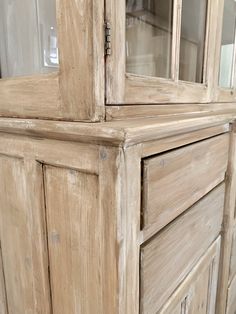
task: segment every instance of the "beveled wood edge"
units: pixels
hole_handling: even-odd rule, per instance
[[[141,76],[126,74],[125,83],[125,94],[123,104],[146,104],[155,103],[187,103],[191,102],[196,103],[206,103],[210,101],[209,94],[209,87],[205,84],[201,84],[182,81],[176,82],[172,80],[163,79],[159,78],[149,78]]]
[[[106,121],[111,121],[131,119],[138,119],[159,116],[174,116],[178,115],[189,116],[193,116],[191,117],[202,115],[225,113],[231,113],[236,112],[236,103],[208,103],[204,104],[196,103],[188,103],[184,104],[178,104],[140,105],[126,105],[122,106],[116,105],[112,106],[106,105]]]
[[[104,60],[104,0],[94,0],[81,2],[79,6],[76,0],[59,0],[57,3],[57,18],[59,49],[60,66],[58,71],[48,74],[40,74],[29,76],[5,79],[0,79],[0,116],[9,117],[49,119],[57,120],[80,121],[95,122],[104,120],[105,112],[104,85],[105,87],[104,69],[105,65]]]
[[[141,157],[146,158],[170,150],[193,143],[200,141],[222,134],[226,133],[230,131],[230,124],[222,124],[214,126],[207,128],[200,129],[190,132],[173,136],[172,137],[146,142],[142,144]]]
[[[97,123],[82,123],[38,120],[28,119],[16,119],[0,118],[0,132],[5,133],[40,138],[44,138],[60,140],[87,143],[106,144],[106,145],[127,147],[160,139],[171,137],[182,134],[230,123],[235,119],[235,114],[231,113],[230,114],[206,116],[193,118],[177,117],[165,117],[140,119],[127,121]]]

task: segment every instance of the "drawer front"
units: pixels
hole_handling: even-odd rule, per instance
[[[232,243],[231,253],[230,268],[230,274],[229,281],[231,282],[233,278],[236,274],[236,226],[234,229]]]
[[[186,212],[171,223],[145,245],[141,249],[140,274],[141,283],[140,298],[140,303],[141,313],[146,314],[152,314],[157,313],[194,266],[200,258],[207,250],[220,233],[223,217],[224,197],[225,185],[221,184]]]
[[[219,265],[220,251],[220,245],[221,241],[220,236],[209,249],[205,255],[201,259],[194,268],[169,299],[165,305],[162,309],[159,314],[177,314],[186,313],[209,314],[215,314],[216,296],[218,276]]]
[[[185,210],[187,209],[217,185],[224,180],[228,159],[229,134],[224,134],[219,136],[200,142],[145,160],[143,166],[143,199],[142,218],[144,233],[150,236],[159,230]]]

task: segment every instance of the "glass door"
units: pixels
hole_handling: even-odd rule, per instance
[[[107,0],[107,18],[114,27],[112,43],[113,49],[111,55],[107,57],[107,104],[143,104],[176,103],[209,103],[214,62],[213,57],[215,49],[215,38],[217,22],[216,17],[218,7],[214,0],[123,0],[116,3],[114,0]]]

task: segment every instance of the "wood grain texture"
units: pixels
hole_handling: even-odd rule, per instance
[[[2,256],[1,245],[0,248],[0,309],[2,314],[8,314],[7,303],[6,290],[5,283],[4,268],[3,270]]]
[[[78,121],[100,121],[104,119],[104,70],[104,2],[100,0],[83,1],[71,0],[62,0],[57,2],[57,23],[59,42],[59,54],[60,64],[59,73],[55,73],[51,74],[0,80],[0,116],[9,117],[32,118]]]
[[[235,314],[236,308],[236,292],[235,294],[236,288],[236,276],[235,276],[230,285],[228,290],[227,305],[227,309],[226,314]]]
[[[11,117],[17,117],[32,118],[34,117],[41,118],[62,119],[62,105],[60,95],[59,78],[57,73],[53,73],[51,74],[44,74],[27,77],[4,79],[0,79],[0,116]]]
[[[42,190],[42,175],[41,168],[35,161],[33,166],[25,165],[23,159],[12,158],[0,156],[0,171],[1,175],[0,196],[1,203],[0,220],[0,234],[1,238],[2,252],[8,304],[8,313],[13,314],[17,313],[21,314],[30,313],[51,313],[49,286],[47,275],[48,266],[47,259],[44,226]],[[30,177],[27,173],[30,168]]]
[[[236,228],[234,228],[232,236],[231,254],[230,259],[230,266],[229,279],[229,283],[230,283],[236,274]],[[236,290],[235,293],[236,295]]]
[[[60,56],[60,88],[63,105],[70,114],[71,120],[84,120],[97,121],[103,119],[104,103],[104,18],[104,1],[100,0],[83,1],[71,0],[60,0],[57,5],[58,27],[59,46]]]
[[[67,305],[77,314],[77,309],[82,306],[81,313],[120,314],[126,303],[121,292],[124,287],[122,277],[127,269],[122,266],[124,254],[127,248],[124,244],[122,232],[118,230],[118,224],[125,211],[121,205],[121,189],[119,168],[124,166],[124,162],[119,153],[120,148],[107,147],[78,143],[51,140],[5,134],[1,134],[0,154],[3,156],[4,174],[0,167],[0,174],[12,185],[5,188],[1,180],[0,193],[1,204],[13,203],[15,207],[4,216],[4,222],[1,217],[1,239],[4,243],[3,252],[4,260],[7,264],[7,291],[11,297],[13,274],[11,264],[7,263],[9,258],[18,271],[17,283],[14,287],[14,291],[18,296],[13,298],[15,308],[7,314],[26,313],[29,305],[24,303],[23,296],[28,286],[18,294],[18,287],[26,283],[18,278],[25,274],[24,269],[25,253],[32,241],[34,250],[32,254],[32,261],[36,292],[31,289],[27,301],[43,307],[46,303],[36,295],[41,293],[40,286],[43,282],[41,276],[41,263],[46,271],[45,283],[49,284],[48,275],[50,274],[51,292],[55,286],[59,302],[54,305],[55,301],[54,292],[52,301],[53,307],[49,311],[67,313]],[[16,244],[20,241],[21,246],[16,251],[16,259],[12,258],[12,251],[7,249],[12,242],[14,225],[7,225],[6,221],[10,220],[11,216],[21,225],[23,234]],[[42,167],[49,170],[50,179],[53,184],[47,184],[51,201],[48,205],[48,193],[43,194]],[[61,235],[60,241],[64,246],[59,248],[59,256],[54,257],[53,253],[58,252],[54,245],[54,228],[50,234],[50,228],[58,227]],[[32,287],[31,268],[27,274],[28,284]],[[49,263],[45,235],[48,235],[50,257]],[[44,310],[34,309],[29,313],[49,313]],[[17,195],[13,201],[11,199],[18,185]],[[75,297],[78,307],[74,308],[73,297]],[[44,216],[45,212],[44,203],[46,203],[47,220]],[[17,221],[14,209],[21,218]],[[41,238],[45,246],[42,253]],[[17,209],[21,206],[25,206],[22,211]],[[136,208],[138,220],[140,211]],[[139,256],[137,256],[137,268],[139,264]],[[90,295],[95,296],[92,303]],[[46,188],[47,178],[43,181]],[[73,271],[72,281],[69,274]],[[62,277],[67,277],[62,284]],[[60,187],[62,192],[56,193]],[[59,202],[65,197],[65,202]],[[16,246],[11,246],[14,252]],[[131,252],[134,247],[128,247]],[[16,265],[21,264],[20,270]],[[29,240],[25,238],[29,233]],[[62,264],[65,266],[62,273]],[[66,283],[68,290],[64,289]],[[129,262],[130,255],[126,258]],[[139,247],[139,241],[136,246]],[[62,307],[58,309],[61,303]]]
[[[134,146],[127,149],[122,149],[120,154],[119,189],[118,188],[119,194],[120,205],[118,208],[119,218],[117,226],[120,244],[119,267],[120,296],[119,294],[120,304],[119,313],[121,314],[125,313],[134,314],[139,313],[139,275],[140,239],[140,205],[141,193],[140,189],[141,183],[141,173],[140,150],[140,146]]]
[[[52,291],[53,309],[56,313],[87,313],[112,314],[123,313],[119,309],[123,300],[119,295],[120,289],[119,275],[121,271],[119,267],[122,251],[122,242],[117,229],[119,204],[117,193],[119,181],[117,176],[119,161],[117,149],[101,146],[99,150],[98,162],[99,168],[98,174],[89,173],[67,167],[44,166],[46,207],[49,250],[50,274]]]
[[[158,313],[162,314],[185,313],[211,314],[215,314],[216,295],[218,274],[220,254],[220,236],[216,241],[208,250],[193,269],[180,285],[169,299],[162,309]]]
[[[122,211],[121,202],[122,196],[120,191],[121,185],[120,186],[123,161],[120,150],[120,149],[104,146],[100,146],[99,153],[99,186],[100,198],[99,203],[102,213],[102,240],[101,244],[102,266],[102,290],[103,292],[102,297],[103,307],[101,314],[119,314],[124,313],[123,308],[126,301],[123,294],[125,274],[124,273],[125,269],[121,266],[125,257],[124,252],[125,248],[124,241],[124,236],[120,227]]]
[[[68,167],[68,160],[69,160],[71,168],[90,173],[94,174],[98,174],[99,169],[98,162],[99,154],[99,150],[98,146],[87,145],[78,143],[59,141],[43,139],[32,138],[22,137],[18,137],[6,134],[1,134],[0,139],[0,153],[4,155],[9,156],[21,158],[28,158],[33,160],[37,160],[40,164],[48,164],[53,165],[59,167]]]
[[[30,137],[61,140],[66,141],[81,142],[89,144],[103,144],[115,146],[122,146],[127,147],[142,143],[146,143],[155,140],[166,138],[212,127],[228,124],[235,118],[233,113],[224,114],[200,117],[193,118],[175,117],[160,117],[109,122],[96,124],[88,123],[82,123],[62,122],[26,119],[13,119],[0,118],[0,132],[5,133],[21,135],[25,135]]]
[[[225,183],[226,185],[225,198],[224,215],[222,229],[222,241],[221,256],[219,278],[216,312],[217,314],[221,314],[226,312],[226,303],[228,290],[230,263],[231,250],[232,246],[234,218],[235,205],[236,195],[236,173],[235,169],[236,161],[236,138],[235,127],[234,123],[231,127],[230,138],[230,146],[228,166],[226,174],[226,178]]]
[[[177,83],[173,81],[165,79],[144,77],[130,74],[127,74],[125,81],[125,97],[123,103],[127,105],[144,104],[150,104],[154,103],[158,104],[169,103],[205,103],[209,102],[208,94],[208,90],[206,86],[202,84],[193,83],[180,81]],[[110,105],[117,104],[117,103],[114,102]]]
[[[229,132],[229,124],[226,124],[222,125],[203,129],[179,135],[169,137],[154,141],[147,142],[142,144],[142,158],[148,157],[157,154],[170,150],[199,141],[228,132]]]
[[[57,168],[49,166],[45,166],[44,170],[47,220],[47,225],[50,267],[50,276],[52,292],[53,311],[57,313],[102,313],[102,289],[98,289],[100,278],[99,262],[101,259],[100,252],[101,238],[101,212],[97,209],[98,193],[98,176],[82,173],[69,169]],[[89,197],[92,193],[93,197]]]
[[[153,238],[145,245],[141,248],[141,267],[140,271],[141,281],[141,288],[140,292],[141,300],[141,313],[150,314],[157,313],[171,295],[197,262],[207,249],[220,233],[222,224],[224,200],[224,184],[215,189],[167,227]]]
[[[174,104],[142,105],[135,106],[131,105],[117,106],[106,106],[106,121],[113,121],[131,119],[138,119],[142,118],[172,115],[176,117],[187,116],[192,117],[208,115],[213,113],[218,114],[225,112],[236,112],[235,103],[231,102],[232,103],[221,103],[199,104],[195,104],[191,103],[185,104]]]
[[[125,16],[126,5],[125,1],[108,0],[106,3],[106,9],[105,16],[107,21],[111,23],[112,29],[112,35],[111,40],[112,50],[111,55],[106,57],[106,93],[105,91],[106,104],[116,103],[116,104],[124,102],[125,92],[125,73],[126,69],[125,42],[125,34],[126,14]]]
[[[144,236],[145,239],[152,235],[163,227],[192,205],[217,185],[224,180],[225,174],[227,168],[229,144],[229,135],[225,134],[213,138],[165,153],[155,157],[145,159],[143,163],[143,184],[142,221]]]

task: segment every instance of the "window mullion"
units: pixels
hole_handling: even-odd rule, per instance
[[[174,81],[178,81],[179,77],[179,66],[180,46],[181,26],[182,5],[182,0],[174,0],[173,6],[173,33],[172,52],[172,78]]]

